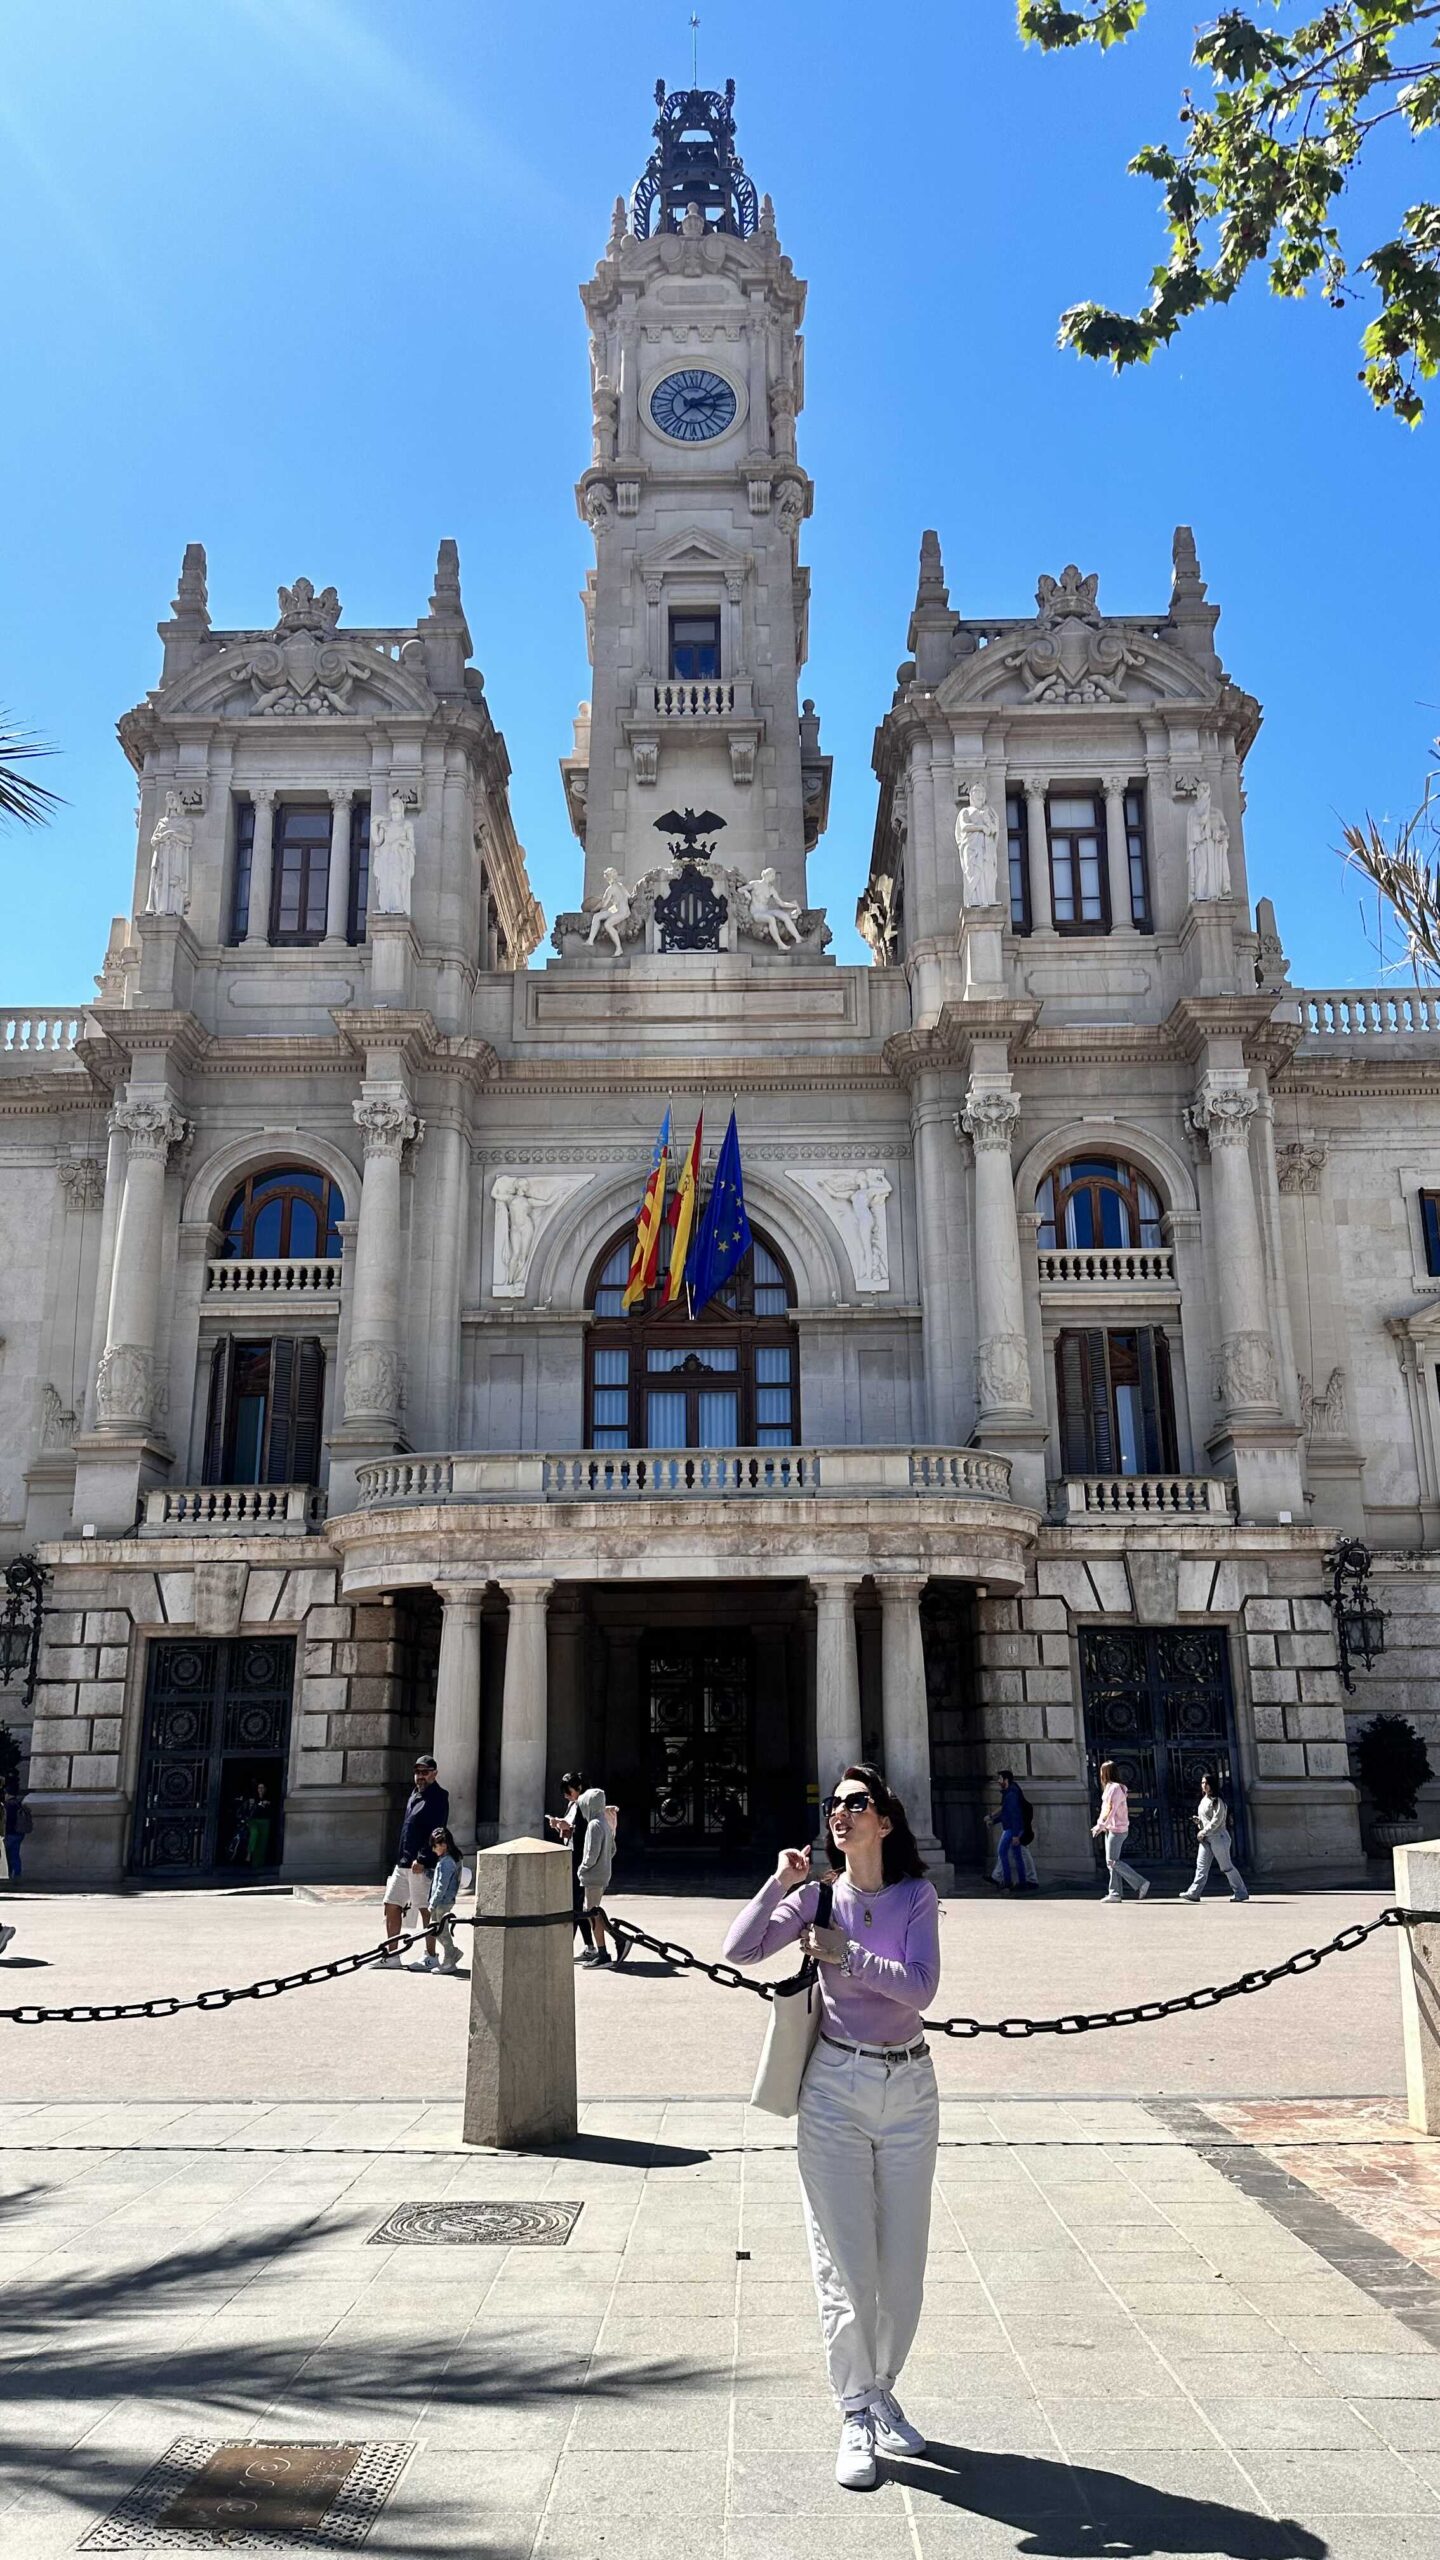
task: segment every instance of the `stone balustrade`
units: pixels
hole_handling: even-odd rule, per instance
[[[271,1299],[294,1298],[338,1302],[341,1293],[343,1264],[338,1257],[303,1259],[250,1259],[237,1257],[214,1259],[206,1263],[206,1295],[245,1296],[261,1295]]]
[[[1377,989],[1303,992],[1297,996],[1303,1031],[1313,1037],[1391,1036],[1397,1034],[1440,1031],[1440,988],[1411,987]]]
[[[1064,1480],[1058,1490],[1057,1511],[1062,1520],[1076,1520],[1105,1516],[1127,1519],[1142,1516],[1165,1518],[1209,1516],[1225,1521],[1232,1515],[1235,1487],[1229,1478],[1167,1474],[1163,1475],[1086,1477]]]
[[[703,721],[728,718],[737,708],[735,683],[716,680],[675,680],[656,683],[651,689],[654,714],[665,720]]]
[[[83,1015],[75,1009],[0,1009],[0,1057],[21,1056],[29,1057],[52,1056],[73,1052],[82,1027]]]
[[[1086,1286],[1129,1289],[1160,1286],[1175,1289],[1174,1256],[1170,1247],[1088,1248],[1069,1247],[1060,1249],[1040,1248],[1037,1258],[1041,1287],[1074,1288]]]
[[[326,1494],[313,1486],[278,1484],[158,1488],[147,1493],[141,1534],[191,1534],[202,1533],[308,1535],[319,1529],[326,1515]]]
[[[728,1500],[814,1496],[892,1498],[932,1495],[1004,1501],[1009,1497],[1010,1461],[988,1450],[882,1447],[698,1450],[412,1455],[363,1464],[356,1471],[361,1505],[366,1510],[395,1504],[460,1501],[587,1501]]]

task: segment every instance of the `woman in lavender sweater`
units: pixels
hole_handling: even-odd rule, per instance
[[[876,2478],[876,2452],[923,2454],[926,2440],[906,2419],[893,2391],[920,2317],[938,2132],[937,2080],[919,2020],[939,1983],[938,1899],[925,1873],[903,1806],[873,1764],[848,1767],[824,1807],[830,1862],[836,1870],[831,1927],[814,1925],[819,1886],[810,1882],[807,1849],[782,1850],[775,1873],[734,1921],[724,1944],[727,1959],[748,1964],[797,1941],[820,1962],[821,2031],[799,2096],[798,2159],[827,2366],[843,2420],[835,2477],[844,2487],[869,2488]]]

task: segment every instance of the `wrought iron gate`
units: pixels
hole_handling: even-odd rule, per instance
[[[656,1846],[723,1847],[740,1846],[749,1837],[753,1679],[749,1636],[721,1631],[684,1631],[649,1639],[644,1652],[644,1690],[651,1771],[649,1838]]]
[[[132,1870],[153,1875],[203,1874],[225,1867],[278,1865],[295,1662],[293,1636],[226,1640],[166,1639],[150,1643],[144,1732],[138,1777]],[[269,1815],[244,1813],[264,1801]]]
[[[1245,1849],[1245,1812],[1238,1786],[1228,1654],[1225,1635],[1212,1629],[1082,1629],[1080,1649],[1088,1764],[1093,1806],[1099,1812],[1099,1763],[1111,1758],[1129,1792],[1130,1838],[1136,1860],[1191,1866],[1195,1852],[1194,1816],[1204,1768],[1217,1769],[1239,1855]]]

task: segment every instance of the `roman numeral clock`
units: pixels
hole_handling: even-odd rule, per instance
[[[706,368],[688,368],[667,375],[654,387],[649,403],[652,422],[660,433],[680,442],[706,442],[723,434],[736,418],[737,400],[734,389],[720,374]]]

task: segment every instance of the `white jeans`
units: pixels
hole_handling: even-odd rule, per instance
[[[938,2140],[938,2094],[931,2056],[888,2064],[818,2041],[805,2075],[798,2112],[798,2162],[830,2385],[844,2412],[862,2409],[893,2387],[911,2346],[922,2306],[932,2187]]]
[[[1213,1863],[1218,1863],[1228,1882],[1233,1897],[1240,1900],[1248,1899],[1248,1891],[1234,1862],[1229,1829],[1222,1828],[1199,1841],[1195,1876],[1188,1890],[1188,1897],[1198,1899],[1203,1892]]]
[[[1107,1898],[1123,1901],[1123,1887],[1126,1882],[1138,1894],[1145,1880],[1138,1871],[1128,1864],[1124,1856],[1128,1833],[1111,1832],[1104,1834],[1104,1845],[1107,1870]]]

